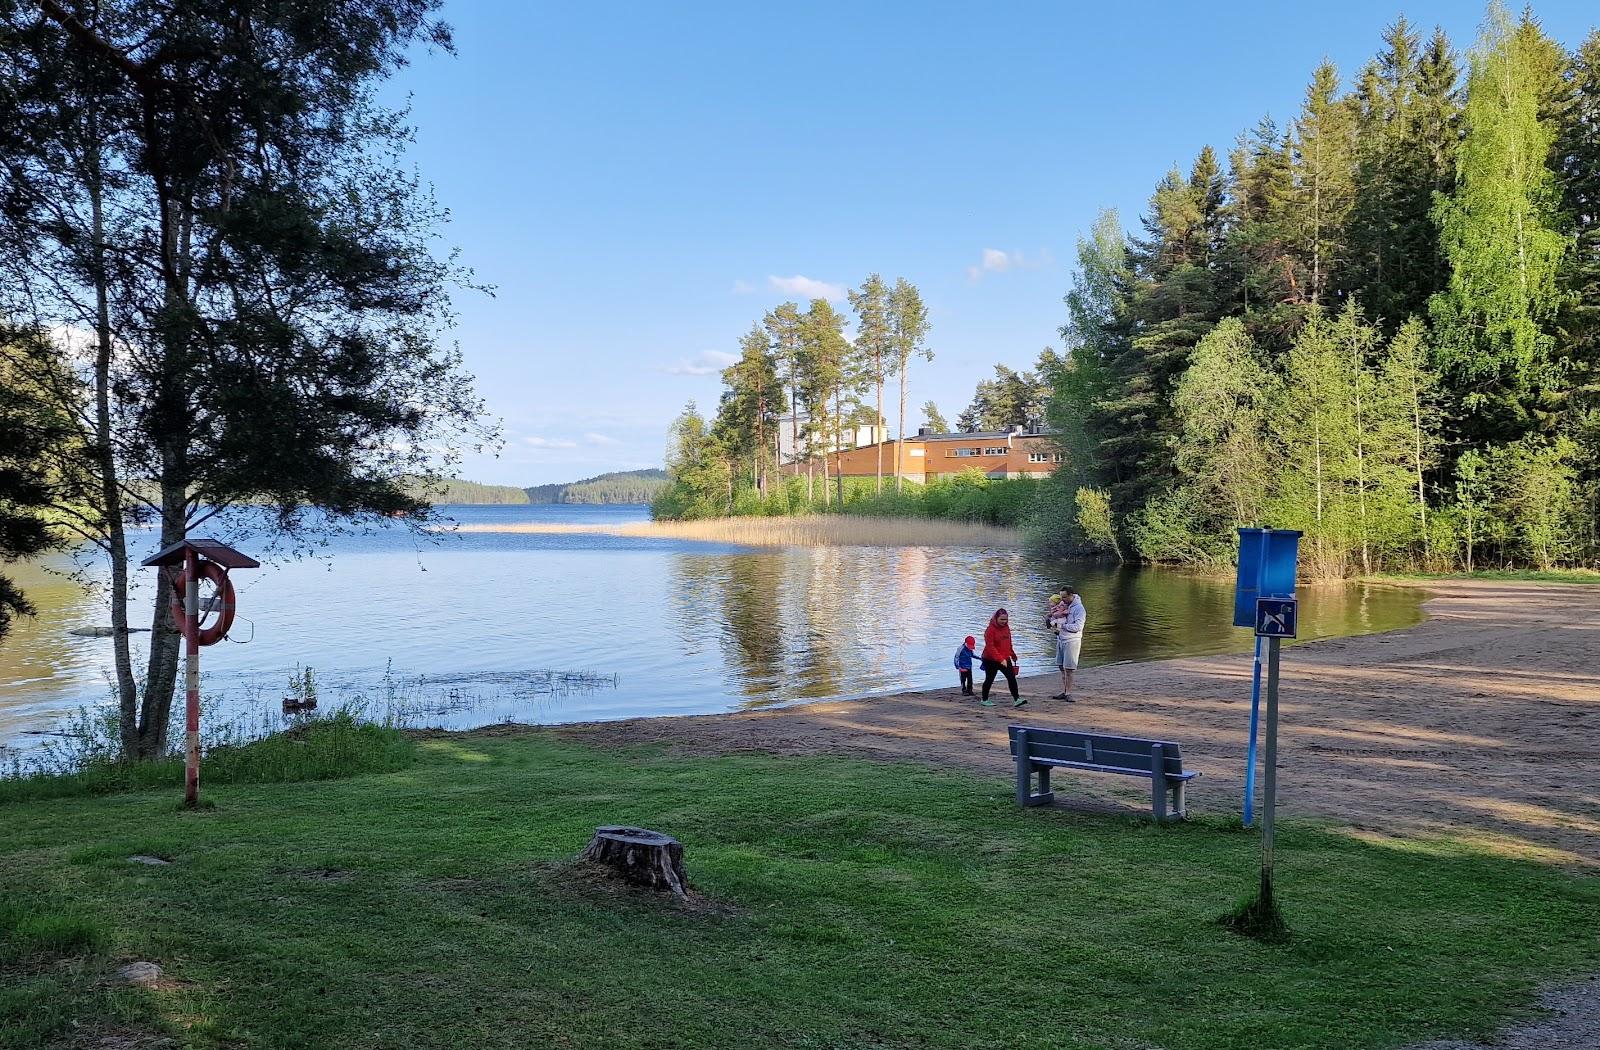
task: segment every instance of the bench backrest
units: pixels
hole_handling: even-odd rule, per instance
[[[1170,775],[1183,774],[1180,746],[1173,742],[1103,735],[1074,730],[1012,725],[1008,727],[1011,754],[1016,755],[1018,730],[1026,730],[1029,757],[1041,760],[1082,763],[1147,772],[1151,771],[1155,746],[1161,745],[1163,760],[1163,772]]]

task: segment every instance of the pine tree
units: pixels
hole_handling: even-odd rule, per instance
[[[881,430],[883,415],[883,390],[885,379],[892,370],[894,358],[891,342],[889,290],[878,274],[872,273],[862,284],[860,289],[849,292],[848,299],[856,315],[855,348],[874,386],[877,416],[872,425],[879,436],[875,472],[875,492],[882,492],[883,456]]]
[[[894,370],[899,380],[899,406],[895,456],[896,488],[898,492],[903,486],[903,466],[900,461],[905,438],[905,417],[910,361],[917,355],[928,361],[933,360],[933,351],[924,343],[930,328],[927,309],[917,288],[902,278],[898,278],[889,295],[888,320]]]
[[[790,437],[790,473],[796,473],[801,452],[800,433],[800,389],[804,382],[804,369],[800,329],[802,324],[798,306],[792,302],[786,302],[767,312],[761,323],[769,342],[771,356],[775,362],[780,382],[787,388]],[[784,466],[780,455],[778,465],[781,474]]]
[[[930,400],[924,404],[922,411],[923,419],[923,426],[936,433],[949,433],[949,425],[936,403]]]
[[[778,413],[782,406],[782,393],[768,336],[758,323],[740,340],[741,355],[738,361],[722,372],[725,387],[718,415],[718,428],[726,433],[736,453],[750,464],[750,482],[763,499],[767,492],[766,468],[771,459]]]
[[[823,471],[823,503],[830,503],[830,463],[836,464],[841,439],[844,392],[855,385],[855,371],[851,346],[843,333],[845,318],[825,299],[812,299],[805,314],[799,320],[800,358],[804,372],[800,387],[800,402],[807,414],[808,478],[811,461],[820,449]],[[841,479],[838,498],[843,498]]]

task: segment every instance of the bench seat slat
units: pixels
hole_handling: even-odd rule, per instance
[[[1150,775],[1148,769],[1139,769],[1085,762],[1046,759],[1042,760],[1030,757],[1030,761],[1036,766],[1048,766],[1054,768],[1070,768],[1146,777]],[[1165,773],[1166,779],[1176,779],[1187,780],[1199,776],[1197,772],[1179,772],[1169,771]]]

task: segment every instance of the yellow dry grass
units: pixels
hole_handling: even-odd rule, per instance
[[[917,518],[890,518],[848,515],[810,515],[772,518],[734,517],[675,522],[642,522],[619,525],[587,525],[548,523],[482,524],[461,525],[457,531],[479,533],[578,534],[584,533],[715,542],[754,546],[950,546],[1016,549],[1023,544],[1020,530],[987,525]]]

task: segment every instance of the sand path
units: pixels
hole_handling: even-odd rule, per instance
[[[1430,585],[1427,622],[1403,631],[1313,642],[1284,649],[1279,811],[1284,818],[1314,815],[1378,836],[1451,835],[1497,851],[1600,868],[1600,586],[1453,581]],[[1239,812],[1248,724],[1251,660],[1247,654],[1114,665],[1080,671],[1075,705],[1045,699],[1059,688],[1054,675],[1024,678],[1028,707],[1014,712],[1001,689],[991,710],[959,697],[954,688],[719,715],[641,719],[563,727],[555,731],[600,745],[663,742],[684,753],[840,754],[960,766],[1009,777],[1006,725],[1015,722],[1175,740],[1183,746],[1186,764],[1204,775],[1190,786],[1190,812],[1221,815]],[[1067,803],[1145,807],[1149,794],[1135,779],[1083,774],[1057,777],[1057,797]]]

